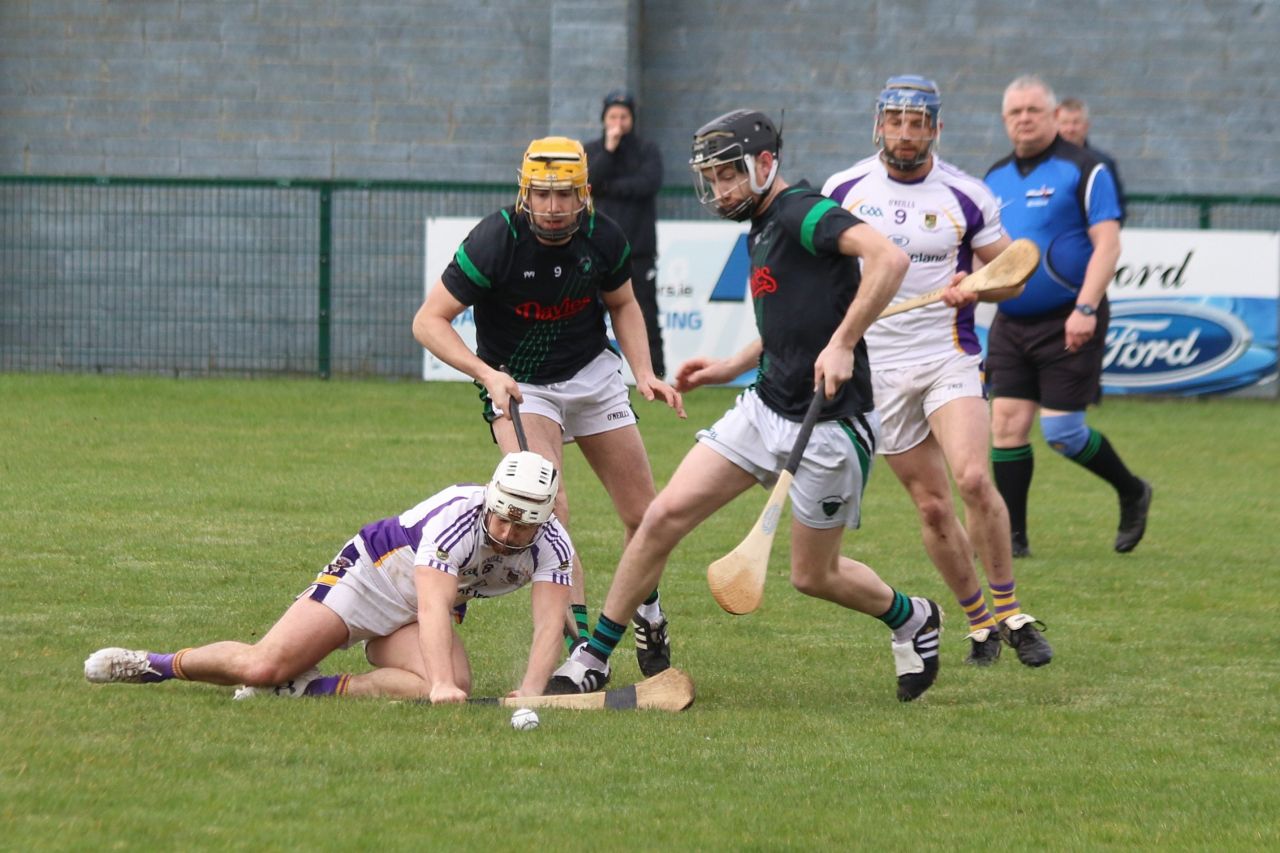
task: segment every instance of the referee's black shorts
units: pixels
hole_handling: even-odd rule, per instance
[[[1074,309],[1073,303],[1049,313],[1028,317],[1013,317],[998,312],[989,333],[986,369],[991,396],[1032,400],[1046,408],[1064,411],[1081,411],[1100,400],[1102,366],[1109,315],[1109,303],[1104,298],[1097,309],[1097,327],[1094,336],[1076,353],[1065,349],[1065,322]]]

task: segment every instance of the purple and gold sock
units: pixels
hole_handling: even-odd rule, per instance
[[[995,605],[995,616],[998,622],[1003,622],[1012,617],[1021,613],[1020,604],[1016,594],[1016,581],[1011,580],[1007,585],[1002,585],[991,583],[990,587]]]
[[[175,659],[190,650],[185,648],[172,654],[162,654],[158,652],[147,652],[147,661],[151,666],[151,672],[142,672],[142,684],[154,684],[158,681],[165,681],[182,678],[182,665],[174,666]]]
[[[996,621],[987,608],[981,586],[973,596],[959,601],[966,614],[971,632],[975,632],[984,629],[995,629]]]
[[[351,675],[347,674],[339,674],[316,678],[309,683],[303,694],[309,696],[345,695]]]

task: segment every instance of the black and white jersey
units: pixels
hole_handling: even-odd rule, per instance
[[[580,228],[564,246],[547,246],[538,241],[525,219],[511,206],[485,217],[468,235],[441,277],[446,289],[463,304],[474,306],[478,356],[493,368],[505,363],[516,381],[545,385],[572,377],[608,346],[601,293],[614,291],[631,279],[630,246],[618,225],[601,214],[583,214]]]
[[[838,237],[861,221],[803,181],[779,193],[763,214],[753,219],[748,239],[751,266],[750,287],[757,327],[764,347],[754,388],[768,407],[790,420],[802,420],[813,394],[815,361],[843,319],[859,288],[860,270],[857,260],[838,252]],[[866,347],[861,339],[854,349],[854,375],[821,410],[820,420],[848,417],[874,409]]]

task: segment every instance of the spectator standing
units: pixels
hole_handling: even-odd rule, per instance
[[[1062,100],[1058,107],[1057,116],[1059,134],[1064,139],[1083,148],[1087,148],[1105,164],[1111,173],[1120,203],[1122,224],[1125,217],[1126,202],[1124,189],[1116,163],[1113,157],[1107,153],[1090,145],[1088,139],[1088,133],[1090,129],[1090,116],[1087,104],[1081,98],[1069,97]]]
[[[666,370],[657,300],[657,283],[656,198],[662,183],[663,165],[658,147],[635,133],[635,98],[629,91],[618,88],[604,97],[601,115],[603,128],[601,137],[586,144],[592,194],[597,209],[619,224],[631,246],[632,286],[644,318],[653,369],[656,376],[665,378]]]

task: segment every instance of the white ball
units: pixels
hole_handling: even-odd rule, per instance
[[[513,729],[520,731],[524,731],[536,729],[539,725],[540,721],[536,712],[530,709],[522,708],[515,711],[511,719],[511,725]]]

